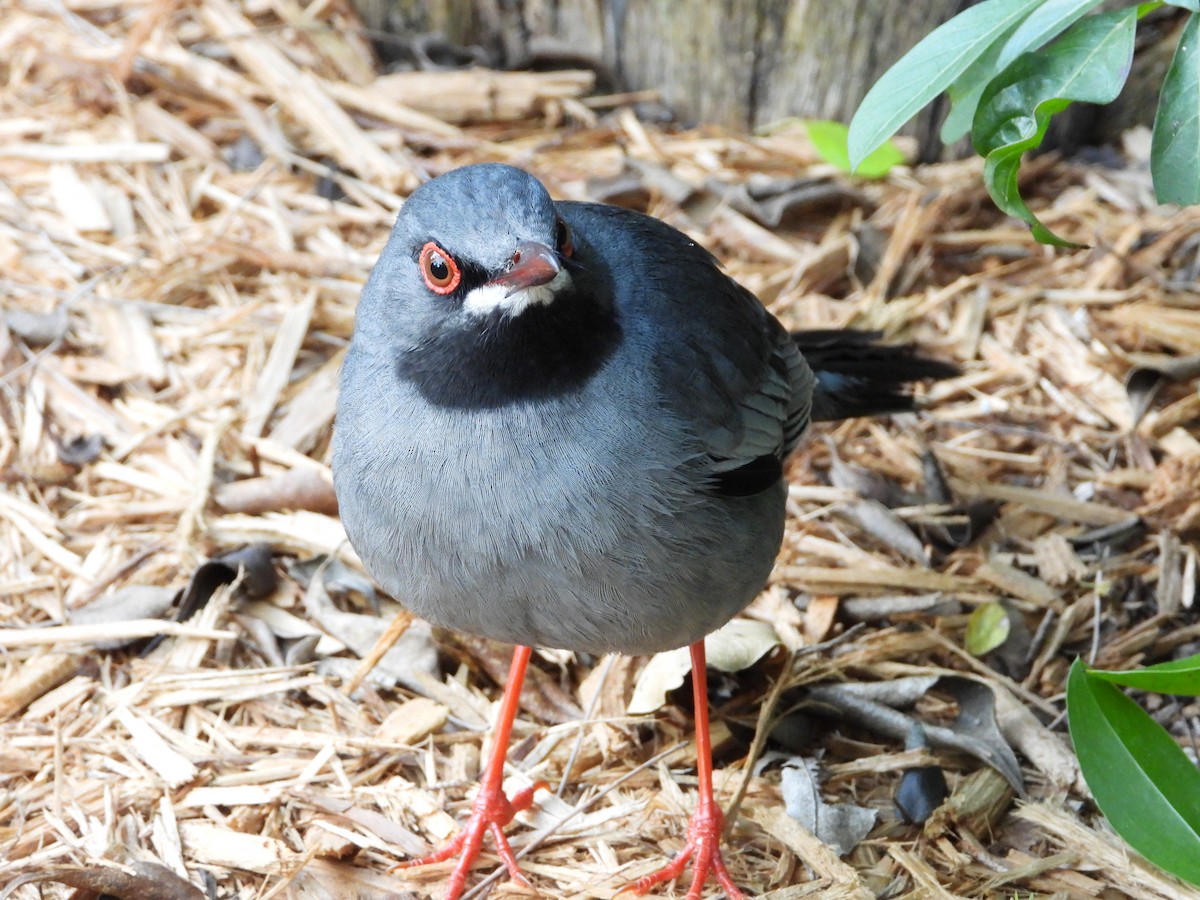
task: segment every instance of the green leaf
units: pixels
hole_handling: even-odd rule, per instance
[[[969,132],[974,115],[983,92],[1002,69],[997,63],[1000,54],[1019,23],[1012,25],[1009,31],[997,38],[945,91],[951,105],[939,133],[941,141],[948,144],[959,139]]]
[[[1102,0],[1048,0],[1011,28],[1008,34],[1001,36],[947,91],[952,106],[941,130],[941,139],[947,143],[958,139],[968,132],[980,99],[988,84],[1017,58],[1023,52],[1039,49],[1100,3]]]
[[[1169,5],[1173,6],[1194,12],[1200,12],[1200,0],[1169,0]],[[1145,4],[1146,7],[1151,5],[1160,6],[1165,5],[1161,3],[1155,4]]]
[[[894,135],[901,126],[958,78],[993,42],[1045,0],[984,0],[944,23],[924,38],[890,68],[873,86],[858,108],[850,125],[849,153],[851,168],[855,169],[875,148]]]
[[[1126,686],[1159,693],[1192,696],[1200,696],[1200,654],[1183,659],[1176,660],[1134,670],[1120,671],[1102,671],[1094,669],[1088,669],[1088,676]]]
[[[1001,603],[989,602],[978,606],[970,615],[964,640],[965,648],[974,656],[981,656],[999,647],[1007,640],[1011,627],[1007,612]]]
[[[848,127],[840,122],[825,120],[805,120],[804,124],[810,141],[821,159],[848,173],[852,171],[848,151]],[[854,172],[859,177],[870,179],[881,178],[887,175],[891,169],[905,161],[904,153],[889,139],[883,143],[863,159]]]
[[[973,122],[972,141],[977,151],[985,157],[984,183],[1000,209],[1029,223],[1037,240],[1062,246],[1075,246],[1051,233],[1037,219],[1018,194],[1017,177],[1022,153],[1040,146],[1051,118],[1075,101],[1109,103],[1118,95],[1131,66],[1137,9],[1132,7],[1082,19],[1048,48],[1019,56],[985,91]]]
[[[1197,47],[1200,16],[1193,12],[1185,25],[1163,83],[1154,123],[1151,151],[1151,169],[1156,195],[1159,201],[1189,204],[1200,202],[1200,46]]]
[[[1147,859],[1193,884],[1200,884],[1200,771],[1191,763],[1176,742],[1135,703],[1113,684],[1093,676],[1078,659],[1070,671],[1067,688],[1067,703],[1070,734],[1085,779],[1099,807],[1122,838]]]
[[[1045,4],[1029,15],[1016,29],[1003,48],[997,63],[1001,71],[1016,60],[1022,53],[1039,49],[1059,35],[1102,1],[1100,0],[1048,0]]]

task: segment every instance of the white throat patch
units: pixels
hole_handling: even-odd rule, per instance
[[[498,310],[511,317],[516,316],[533,305],[549,305],[558,293],[570,287],[571,277],[568,271],[563,267],[553,280],[545,284],[516,290],[510,294],[509,289],[501,285],[481,285],[468,292],[463,302],[464,310],[473,315],[484,315]]]

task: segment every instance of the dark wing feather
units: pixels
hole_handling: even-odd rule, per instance
[[[714,491],[725,496],[749,496],[770,488],[781,478],[783,462],[812,422],[911,410],[910,381],[951,377],[958,372],[953,365],[919,356],[911,346],[879,344],[879,333],[845,328],[788,333],[751,293],[723,273],[714,257],[681,232],[656,219],[629,210],[594,204],[563,202],[557,205],[581,242],[579,257],[604,261],[595,271],[578,273],[614,297],[625,340],[646,347],[661,403],[691,430],[700,457],[689,462]],[[636,310],[636,315],[622,316],[622,309]]]
[[[706,452],[700,466],[702,476],[710,479],[714,491],[727,496],[750,496],[772,487],[782,476],[782,464],[809,424],[815,377],[789,334],[752,294],[722,273],[712,257],[690,242],[675,252],[687,261],[676,279],[670,302],[687,305],[671,318],[685,352],[665,354],[654,361],[671,410],[694,426]]]
[[[812,421],[826,421],[907,411],[913,408],[912,396],[907,391],[909,383],[922,380],[937,380],[958,375],[958,368],[952,364],[920,356],[911,345],[879,344],[880,332],[851,329],[830,329],[794,332],[791,336],[816,376],[812,404]]]

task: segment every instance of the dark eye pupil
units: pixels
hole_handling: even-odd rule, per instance
[[[438,281],[448,280],[450,276],[449,268],[444,258],[434,254],[430,260],[430,272],[433,278]]]

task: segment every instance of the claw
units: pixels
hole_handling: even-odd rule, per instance
[[[645,894],[657,885],[678,878],[688,863],[692,862],[693,874],[686,900],[700,900],[703,888],[711,871],[730,900],[745,900],[745,895],[734,883],[723,860],[720,843],[723,827],[723,815],[714,798],[712,784],[712,761],[707,704],[707,686],[704,641],[691,645],[691,652],[696,719],[698,793],[697,807],[688,824],[685,844],[673,860],[656,872],[642,878],[622,890],[640,896]]]
[[[515,653],[496,728],[496,738],[483,783],[461,832],[445,845],[430,855],[394,865],[389,872],[443,862],[457,855],[458,861],[448,881],[444,900],[457,900],[463,892],[471,867],[479,855],[485,832],[491,832],[499,855],[509,873],[511,879],[524,887],[531,886],[520,870],[503,830],[516,814],[530,807],[537,789],[549,789],[548,783],[542,780],[518,792],[511,798],[504,794],[501,785],[505,753],[525,671],[531,651],[529,647],[518,647]]]
[[[686,843],[674,859],[659,870],[640,879],[622,890],[638,896],[644,895],[657,885],[678,878],[690,860],[693,865],[693,874],[686,900],[700,900],[703,887],[711,871],[730,900],[745,900],[745,895],[734,884],[724,863],[720,848],[723,818],[719,808],[702,804],[689,820]]]
[[[459,860],[447,883],[446,900],[456,900],[463,892],[470,869],[480,853],[485,832],[491,832],[498,854],[508,871],[511,879],[524,887],[531,887],[520,869],[515,856],[503,830],[516,814],[530,807],[537,789],[549,789],[548,783],[541,781],[522,790],[510,798],[498,790],[494,793],[481,790],[473,805],[471,814],[458,835],[433,853],[421,858],[403,861],[391,867],[389,872],[439,863],[456,856]]]

